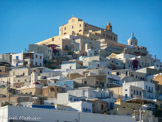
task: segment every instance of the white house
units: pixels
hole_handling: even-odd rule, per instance
[[[86,99],[101,98],[105,98],[109,96],[109,91],[108,90],[104,90],[99,88],[95,89],[88,87],[81,87],[78,89],[73,90],[69,90],[66,92],[73,96],[86,98]]]
[[[117,121],[124,122],[136,122],[136,120],[129,116],[109,115],[89,113],[79,112],[69,111],[65,111],[52,109],[34,108],[19,107],[13,106],[6,106],[0,108],[0,121],[3,122],[7,122],[11,121],[15,122],[17,121],[21,122],[23,121],[46,122],[83,122],[108,122],[106,121],[115,122],[119,122]]]
[[[144,93],[137,92],[140,94],[138,95],[143,94],[143,97],[147,99],[154,99],[155,97],[155,84],[151,83],[152,82],[140,81],[133,81],[135,82],[131,82],[123,83],[123,90],[129,87],[133,86],[137,87],[142,88],[142,92]],[[128,94],[129,93],[131,92],[129,90],[132,90],[130,89],[127,91],[127,95],[130,96],[132,95]],[[122,91],[124,92],[125,95],[126,93],[126,91]]]
[[[84,101],[79,101],[75,102],[71,102],[67,105],[75,109],[79,112],[87,112],[92,113],[92,103],[91,103]]]
[[[90,69],[103,68],[107,66],[107,65],[105,61],[90,61],[92,62],[88,62],[88,68]]]
[[[43,54],[32,52],[26,52],[28,53],[21,52],[23,53],[16,54],[12,54],[12,66],[30,66],[28,67],[33,66],[43,66]]]
[[[68,62],[70,63],[65,63],[61,64],[61,69],[64,70],[78,69],[79,69],[80,66],[81,65],[76,62]]]

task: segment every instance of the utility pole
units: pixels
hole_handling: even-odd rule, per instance
[[[143,108],[143,90],[142,93],[142,99],[141,106],[139,110],[139,116],[140,122],[143,122],[143,114],[142,116]]]
[[[10,83],[11,82],[7,81],[7,86],[8,98],[8,102],[10,106]]]

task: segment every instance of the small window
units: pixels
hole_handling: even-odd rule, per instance
[[[16,59],[19,59],[19,56],[16,56]]]
[[[53,92],[54,92],[54,88],[50,88],[50,91]]]
[[[37,58],[37,55],[35,55],[35,58]]]
[[[141,91],[139,91],[139,95],[141,96]]]
[[[104,108],[104,105],[102,103],[101,105],[101,110],[105,109]]]
[[[40,59],[42,59],[42,56],[40,56]]]
[[[116,72],[116,75],[119,75],[119,72]]]
[[[87,84],[87,81],[84,81],[84,84]]]
[[[136,95],[138,95],[138,91],[136,91]]]

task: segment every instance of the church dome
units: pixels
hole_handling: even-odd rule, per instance
[[[132,33],[130,38],[128,39],[137,40],[135,36],[134,37],[134,33]]]
[[[135,46],[137,46],[137,42],[138,42],[135,36],[134,37],[134,33],[132,33],[130,38],[128,40],[128,45]]]

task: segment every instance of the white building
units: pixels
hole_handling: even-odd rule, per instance
[[[48,60],[52,59],[52,50],[53,52],[52,48],[49,47],[45,45],[41,45],[31,44],[29,46],[29,52],[34,52],[43,54],[44,59]]]
[[[139,91],[137,95],[139,94],[140,95],[144,94],[143,95],[143,97],[147,99],[154,99],[155,97],[155,84],[151,83],[152,82],[140,81],[134,81],[136,82],[131,82],[123,83],[123,90],[124,94],[127,94],[127,96],[131,96],[130,91],[131,90],[130,87],[133,86],[137,87],[142,88],[143,91],[142,92],[144,93],[140,93],[141,90],[139,88]],[[127,91],[124,89],[129,89]]]
[[[5,53],[7,54],[0,54],[0,62],[4,62],[11,63],[11,54],[9,53]]]
[[[133,46],[137,46],[138,41],[134,35],[134,33],[132,33],[130,38],[128,40],[128,45]]]
[[[33,66],[43,66],[43,54],[32,52],[24,53],[23,51],[22,53],[16,54],[12,54],[12,66],[30,66],[28,67]]]
[[[88,113],[80,112],[66,111],[51,109],[33,108],[18,107],[12,106],[6,106],[0,108],[0,122],[25,122],[32,122],[30,121],[39,122],[77,122],[119,122],[117,121],[124,122],[135,122],[137,121],[129,116],[127,116],[109,115]]]
[[[78,69],[80,68],[80,64],[79,64],[76,62],[68,62],[70,63],[65,63],[61,64],[61,69],[64,70]]]
[[[58,93],[57,95],[57,99],[56,103],[59,104],[63,105],[67,105],[72,102],[81,101],[85,100],[85,98],[81,97],[74,96],[69,94],[70,93]]]
[[[77,110],[79,112],[87,112],[92,113],[92,103],[87,102],[83,101],[78,101],[76,102],[71,102],[67,105],[71,107],[72,107],[72,108]]]
[[[105,61],[90,61],[92,62],[88,62],[88,68],[90,69],[103,68],[107,66],[107,65]]]
[[[95,89],[88,87],[81,87],[78,89],[73,90],[69,90],[66,92],[73,96],[86,98],[86,99],[101,98],[105,98],[109,96],[109,91],[107,90],[103,90],[99,88]]]

